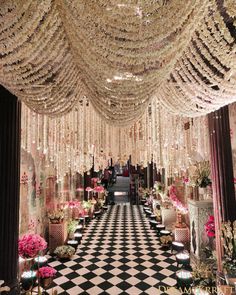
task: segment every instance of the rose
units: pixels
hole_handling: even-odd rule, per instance
[[[40,251],[42,251],[46,249],[47,247],[47,243],[40,235],[36,234],[26,234],[21,237],[18,242],[18,252],[21,257],[25,258],[34,257],[38,255]]]
[[[210,215],[212,216],[209,216],[207,223],[205,225],[205,232],[206,232],[208,237],[215,237],[215,227],[214,216]]]
[[[48,266],[44,266],[44,267],[39,268],[38,272],[38,276],[41,278],[47,278],[54,277],[56,273],[56,270],[53,268]]]

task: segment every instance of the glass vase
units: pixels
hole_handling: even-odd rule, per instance
[[[46,289],[51,286],[52,282],[53,282],[53,278],[51,277],[47,278],[40,278],[39,281],[40,286],[45,290]]]

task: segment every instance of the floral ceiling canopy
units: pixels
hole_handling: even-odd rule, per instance
[[[2,0],[0,6],[0,82],[36,112],[55,116],[69,112],[76,103],[89,99],[93,107],[106,121],[116,124],[128,124],[141,117],[151,101],[156,100],[170,112],[175,114],[193,117],[208,113],[236,100],[236,0],[67,0]]]

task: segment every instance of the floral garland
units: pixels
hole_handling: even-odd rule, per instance
[[[176,207],[181,213],[186,214],[188,213],[188,208],[181,203],[179,199],[178,200],[176,193],[177,195],[176,187],[173,185],[171,185],[169,189],[169,197],[174,207]]]
[[[92,0],[83,4],[74,0],[40,1],[22,0],[20,1],[4,1],[0,8],[1,63],[0,72],[0,82],[20,98],[32,109],[38,112],[54,116],[69,113],[78,101],[85,101],[87,96],[94,108],[106,122],[125,125],[141,118],[150,103],[158,97],[160,104],[174,114],[180,114],[194,117],[211,112],[236,100],[235,81],[236,64],[235,59],[235,36],[229,31],[228,22],[235,27],[236,17],[234,0],[225,0],[220,4],[215,0],[190,0],[186,2],[173,1],[141,1],[137,3],[120,3]]]

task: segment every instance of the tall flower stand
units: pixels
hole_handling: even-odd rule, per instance
[[[49,249],[51,253],[54,251],[57,246],[60,246],[64,244],[67,238],[67,222],[64,221],[64,222],[56,224],[50,223],[49,226]]]
[[[162,220],[162,224],[164,224],[167,229],[172,229],[173,225],[176,221],[176,211],[174,207],[168,208],[161,207],[161,214]]]

